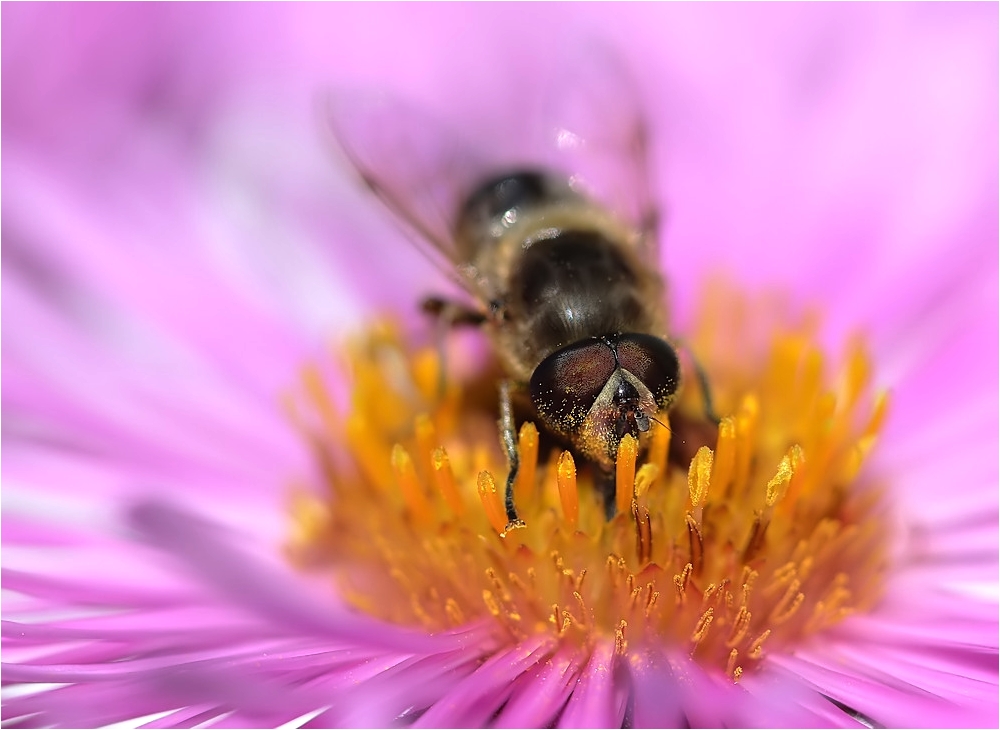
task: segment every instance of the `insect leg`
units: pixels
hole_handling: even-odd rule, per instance
[[[505,491],[505,508],[508,521],[507,530],[525,525],[518,516],[514,500],[514,486],[519,467],[519,460],[515,427],[511,397],[511,381],[506,379],[501,381],[499,392],[500,417],[499,422],[502,442],[507,455],[509,468]]]
[[[443,399],[446,390],[447,356],[446,342],[448,330],[458,326],[477,326],[486,321],[486,315],[460,303],[438,297],[428,297],[422,301],[421,308],[424,312],[434,317],[436,322],[435,335],[440,365],[438,379],[438,398]]]
[[[421,303],[421,309],[426,313],[435,317],[449,327],[456,326],[477,326],[482,324],[487,320],[487,315],[463,304],[436,296],[432,296],[424,299]]]
[[[712,398],[710,385],[707,373],[693,352],[688,349],[688,354],[690,355],[695,371],[702,397],[704,416],[716,426],[720,424],[721,420],[715,410]]]
[[[616,490],[616,472],[614,468],[608,470],[595,466],[594,471],[596,485],[601,496],[604,504],[606,520],[611,521],[615,516],[617,511]]]
[[[711,391],[711,387],[707,373],[694,353],[683,341],[677,340],[673,340],[673,344],[677,347],[683,349],[689,357],[694,368],[695,374],[702,397],[703,405],[703,413],[706,419],[716,426],[720,425],[721,419],[715,411]]]

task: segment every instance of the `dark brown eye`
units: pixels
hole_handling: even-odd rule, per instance
[[[616,369],[615,355],[608,345],[598,340],[588,340],[570,345],[553,353],[540,363],[532,375],[529,386],[531,399],[541,417],[560,430],[572,430],[581,424],[603,388]]]
[[[621,367],[635,375],[651,392],[660,408],[665,408],[672,400],[678,388],[680,367],[676,352],[673,347],[663,340],[649,334],[625,334],[618,337],[617,348],[618,361]]]

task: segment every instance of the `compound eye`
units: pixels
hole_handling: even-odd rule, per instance
[[[588,340],[570,345],[551,354],[538,365],[531,377],[529,386],[531,399],[539,415],[550,427],[560,431],[570,431],[580,426],[616,368],[614,353],[607,345],[598,340]]]
[[[618,360],[622,368],[632,373],[649,389],[660,408],[666,408],[672,401],[677,391],[680,378],[680,366],[676,350],[665,341],[652,335],[644,334],[624,334],[618,339],[617,348]]]

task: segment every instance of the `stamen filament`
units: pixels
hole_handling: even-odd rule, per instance
[[[484,470],[479,473],[477,481],[477,490],[489,521],[491,525],[498,534],[504,534],[507,526],[506,514],[492,474]]]
[[[572,454],[568,451],[563,451],[560,455],[557,467],[557,485],[564,519],[571,529],[575,530],[578,524],[579,512],[579,505],[576,476],[576,469]]]
[[[514,487],[515,499],[517,503],[523,503],[530,499],[535,486],[536,469],[538,456],[538,432],[535,424],[529,421],[523,424],[520,429],[518,438],[519,468]]]
[[[434,450],[431,461],[434,484],[454,514],[459,517],[465,513],[465,505],[459,493],[449,459],[444,449],[439,447]]]
[[[398,486],[407,505],[418,521],[426,523],[432,521],[432,512],[420,481],[417,477],[411,457],[401,445],[397,444],[392,448],[391,462]]]
[[[713,462],[710,488],[713,494],[728,495],[731,478],[735,468],[736,452],[736,429],[734,419],[730,416],[722,418],[719,427],[716,449]]]
[[[630,512],[635,480],[637,450],[638,452],[638,443],[631,435],[626,434],[620,442],[616,464],[616,477],[615,481],[616,495],[616,507],[619,514]]]
[[[714,453],[706,446],[701,446],[697,452],[689,467],[688,474],[688,488],[693,511],[691,515],[695,524],[701,524],[703,513],[703,506],[707,498],[713,469]]]

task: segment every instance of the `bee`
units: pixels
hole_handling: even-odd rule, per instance
[[[615,516],[614,468],[620,443],[627,434],[644,443],[657,414],[668,411],[678,395],[682,375],[677,351],[667,338],[663,282],[657,248],[659,216],[651,193],[647,127],[631,79],[617,63],[604,58],[546,97],[550,102],[541,112],[541,143],[533,146],[529,165],[503,153],[503,144],[475,148],[414,107],[380,97],[331,96],[326,109],[335,140],[368,188],[385,203],[424,248],[472,298],[471,304],[433,297],[424,307],[451,324],[475,324],[486,330],[507,376],[499,384],[501,438],[510,463],[504,500],[510,527],[521,525],[512,493],[518,466],[512,398],[528,396],[537,422],[597,468],[607,518]]]

